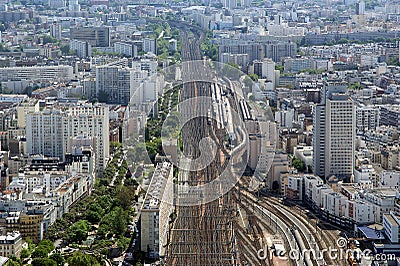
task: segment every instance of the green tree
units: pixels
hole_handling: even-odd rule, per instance
[[[82,252],[75,252],[72,257],[68,258],[67,261],[69,266],[100,266],[100,264],[95,257],[87,254],[83,254]]]
[[[68,55],[70,51],[70,46],[68,44],[64,44],[60,46],[60,48],[61,52],[65,55]]]
[[[38,244],[38,247],[42,247],[46,249],[48,253],[49,253],[55,249],[54,243],[51,241],[46,239],[42,241]]]
[[[119,202],[119,206],[120,206],[125,210],[131,209],[130,208],[130,207],[134,199],[134,191],[130,188],[124,186],[120,188],[117,194],[117,199]]]
[[[112,212],[113,228],[114,233],[117,235],[121,235],[126,231],[128,223],[129,217],[128,213],[125,211],[120,207],[115,207]]]
[[[50,256],[49,258],[56,262],[57,266],[63,266],[65,262],[64,257],[59,253],[55,253],[51,255]]]
[[[351,83],[348,88],[350,90],[360,90],[362,89],[362,85],[358,82],[354,83]]]
[[[17,258],[18,257],[11,255],[13,256],[10,256],[8,261],[7,262],[6,266],[21,266],[22,264],[22,263],[21,259]]]
[[[32,257],[35,258],[46,258],[48,257],[48,253],[49,253],[47,248],[43,246],[38,246],[32,253]]]
[[[121,250],[125,251],[128,247],[130,242],[130,238],[124,237],[122,236],[119,240],[118,238],[117,244],[120,249],[121,247]]]
[[[89,229],[89,225],[87,221],[88,220],[81,220],[77,222],[76,222],[68,228],[67,232],[67,236],[70,241],[76,243],[80,243],[84,240],[86,239]]]
[[[20,258],[23,259],[28,258],[30,255],[31,254],[29,250],[25,248],[23,248],[20,253]]]
[[[86,218],[89,222],[94,223],[98,223],[101,219],[103,216],[105,211],[104,210],[98,203],[95,203],[91,204],[86,214]]]
[[[0,52],[9,52],[9,49],[5,48],[4,44],[2,43],[0,43]]]
[[[243,81],[244,85],[248,88],[251,88],[253,83],[252,79],[248,76],[246,76]]]
[[[292,161],[292,165],[298,170],[301,171],[305,170],[305,164],[299,159],[295,157],[294,157]]]
[[[284,67],[281,65],[276,64],[275,66],[275,70],[278,70],[282,73],[284,71]]]
[[[257,82],[259,78],[260,77],[256,74],[250,74],[248,75],[253,81]]]
[[[52,43],[56,43],[58,40],[49,35],[43,35],[42,38],[42,42],[43,44]]]
[[[54,260],[47,258],[37,258],[33,259],[31,264],[34,266],[57,266],[57,264]]]

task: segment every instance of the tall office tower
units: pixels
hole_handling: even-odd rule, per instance
[[[105,27],[81,27],[77,28],[71,28],[70,31],[70,39],[75,39],[77,40],[89,42],[92,46],[93,47],[109,47],[110,45],[110,33],[109,28]]]
[[[71,151],[72,143],[73,139],[80,135],[92,136],[94,140],[94,150],[96,158],[96,168],[98,174],[102,174],[109,154],[109,108],[105,105],[99,104],[95,105],[85,102],[81,102],[76,104],[63,106],[51,110],[47,109],[33,113],[26,114],[26,127],[27,149],[30,154],[41,154],[53,157],[58,157],[65,161],[65,154]]]
[[[360,1],[356,3],[356,15],[364,15],[365,13],[365,3],[364,1]]]
[[[354,167],[356,124],[355,105],[346,92],[341,89],[334,89],[326,91],[326,97],[321,104],[315,106],[314,111],[314,115],[313,128],[314,132],[313,137],[313,168],[316,175],[323,177],[327,177],[334,175],[340,178],[349,178],[352,176]]]
[[[78,0],[69,0],[69,11],[78,11],[79,13],[80,9],[80,6],[78,2]]]
[[[53,22],[50,26],[50,34],[53,38],[60,39],[61,39],[62,33],[62,28],[60,23],[58,22]]]

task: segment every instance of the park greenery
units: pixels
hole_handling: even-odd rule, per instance
[[[212,32],[210,31],[209,30],[206,34],[206,36],[203,42],[200,46],[200,47],[204,54],[205,55],[211,59],[213,61],[217,61],[218,59],[218,47],[217,45],[212,43],[211,39],[212,37]]]
[[[45,239],[36,246],[27,238],[28,248],[21,251],[20,258],[11,258],[8,265],[12,266],[17,265],[23,265],[23,259],[32,258],[32,265],[63,265],[65,260],[70,265],[102,265],[100,256],[90,255],[76,252],[71,256],[67,258],[57,252],[50,255],[55,248],[53,242],[62,238],[64,244],[84,250],[95,250],[104,255],[108,254],[108,248],[116,244],[123,252],[127,248],[130,242],[130,238],[127,231],[131,216],[135,211],[131,206],[135,199],[135,192],[138,184],[128,169],[128,165],[126,161],[122,159],[122,145],[119,143],[110,143],[110,150],[113,155],[113,159],[108,163],[102,176],[96,180],[95,188],[92,193],[80,201],[52,225],[46,232]],[[92,243],[86,243],[89,235],[96,235]],[[114,184],[111,183],[113,179]]]
[[[179,51],[181,50],[181,46],[180,33],[178,29],[173,29],[173,31],[167,21],[163,20],[157,20],[149,23],[147,25],[139,28],[142,30],[150,33],[148,36],[149,38],[157,40],[157,54],[160,61],[168,59],[172,59],[172,63],[181,62],[181,55]],[[170,45],[169,40],[176,39],[177,41],[177,48],[175,51],[170,49]]]
[[[162,146],[161,131],[163,124],[169,113],[169,110],[172,110],[178,103],[179,92],[178,87],[173,87],[175,88],[168,89],[158,101],[158,115],[149,117],[146,125],[145,132],[145,143],[147,152],[150,159],[154,164],[156,154],[163,154]]]

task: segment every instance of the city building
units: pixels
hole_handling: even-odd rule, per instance
[[[230,38],[229,42],[218,43],[218,55],[219,61],[221,61],[223,53],[240,54],[249,54],[249,61],[252,62],[255,60],[261,60],[265,58],[271,58],[275,63],[280,63],[283,58],[290,57],[294,57],[297,53],[297,46],[295,42],[288,41],[286,42],[278,41],[256,42],[252,42],[241,40],[231,40]]]
[[[51,82],[58,81],[69,81],[73,79],[73,67],[69,66],[65,66],[59,65],[61,66],[43,66],[21,67],[14,67],[0,68],[0,81],[11,81],[34,80],[53,81]]]
[[[108,27],[79,27],[77,28],[71,28],[70,31],[70,39],[73,39],[90,43],[92,47],[109,47],[110,45],[110,31]]]
[[[75,12],[79,12],[80,10],[80,3],[79,5],[78,0],[68,0],[68,5],[69,11]]]
[[[378,128],[379,122],[379,108],[372,106],[361,106],[357,105],[356,109],[357,133],[359,135],[364,135],[367,131],[371,130],[375,130],[377,126]]]
[[[399,240],[400,234],[400,230],[399,232],[400,226],[400,217],[396,215],[392,212],[387,213],[383,214],[383,224],[385,235],[387,236],[391,243],[395,244],[399,243],[400,239]]]
[[[97,174],[101,175],[107,162],[109,155],[109,111],[108,106],[100,104],[93,105],[86,102],[82,102],[76,104],[66,105],[54,110],[48,109],[33,113],[27,114],[26,131],[27,146],[29,154],[42,154],[48,156],[58,157],[63,160],[65,160],[66,153],[70,152],[76,137],[83,134],[88,136],[92,136],[94,141],[93,148],[96,158],[96,164]]]
[[[60,40],[62,36],[62,25],[58,22],[53,22],[50,26],[50,33],[51,37],[55,38]]]
[[[138,48],[135,44],[126,42],[115,42],[114,45],[114,52],[117,53],[127,56],[132,57],[137,57],[138,53]]]
[[[316,175],[327,178],[329,176],[334,175],[340,178],[350,178],[353,174],[355,158],[355,105],[346,92],[346,90],[340,87],[335,87],[326,91],[326,98],[324,98],[323,103],[315,106],[314,110],[313,131],[313,170]]]
[[[92,46],[90,43],[90,42],[83,41],[71,39],[70,42],[70,50],[72,50],[76,52],[77,56],[81,58],[90,57],[92,54]]]
[[[365,2],[362,0],[360,2],[359,0],[356,4],[356,15],[364,15],[365,13]]]
[[[129,103],[133,89],[134,84],[133,81],[134,78],[132,69],[127,66],[127,60],[120,60],[120,61],[107,64],[96,67],[96,94],[98,96],[102,93],[106,95],[107,104],[108,103],[124,104],[125,105]]]
[[[14,232],[9,232],[4,235],[0,235],[0,255],[4,257],[8,257],[13,256],[19,257],[22,249],[27,248],[27,244],[23,241],[21,234],[17,231],[12,231]]]
[[[147,53],[148,52],[150,52],[154,54],[157,54],[157,41],[156,39],[144,38],[143,41],[143,51]]]
[[[232,0],[224,0],[222,1],[223,7],[224,7],[228,9],[233,9],[237,7],[238,1]]]
[[[170,214],[172,213],[173,193],[173,167],[171,163],[165,162],[157,165],[153,175],[144,200],[141,210],[140,222],[141,224],[141,235],[140,251],[145,252],[148,257],[155,258],[161,257],[165,255],[165,250],[170,219]]]
[[[400,130],[400,107],[393,105],[389,106],[382,106],[379,110],[379,125],[393,126],[399,130]]]

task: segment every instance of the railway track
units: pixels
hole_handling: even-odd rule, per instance
[[[234,237],[232,218],[235,212],[233,207],[230,192],[217,199],[206,203],[198,200],[203,194],[214,193],[218,187],[207,190],[199,190],[196,198],[184,190],[178,191],[177,206],[176,205],[177,217],[173,225],[171,236],[171,242],[168,247],[165,265],[237,265],[235,249],[236,241]],[[208,107],[200,101],[198,97],[211,97],[211,82],[197,81],[200,73],[207,76],[207,72],[203,70],[199,64],[192,64],[188,61],[201,59],[200,44],[204,35],[198,33],[195,28],[191,34],[187,30],[181,30],[182,44],[182,80],[184,81],[179,94],[180,102],[189,101],[190,104],[183,106],[180,112],[183,117],[193,117],[184,124],[181,131],[183,146],[183,152],[191,169],[200,169],[195,171],[179,171],[178,183],[184,187],[190,188],[207,184],[214,180],[223,170],[223,164],[220,160],[229,161],[228,157],[222,158],[218,157],[203,169],[192,160],[201,157],[201,151],[199,145],[200,141],[205,138],[212,138],[217,144],[220,140],[215,133],[215,123],[209,123],[207,116]],[[218,145],[218,150],[223,149],[223,145]]]
[[[321,250],[322,249],[337,248],[337,243],[336,243],[338,236],[339,232],[337,231],[327,230],[326,228],[322,229],[318,227],[321,227],[318,225],[319,221],[318,219],[308,219],[300,214],[306,212],[305,209],[297,205],[289,207],[284,205],[277,199],[273,197],[268,197],[268,199],[263,199],[263,203],[264,202],[272,203],[276,205],[280,205],[289,212],[292,212],[308,229],[311,232],[315,231],[314,235],[316,239],[315,238],[315,242],[319,245]],[[329,265],[347,265],[339,259],[334,260],[327,255],[329,254],[324,253],[324,258]]]
[[[293,210],[288,209],[279,202],[274,198],[262,199],[264,198],[256,198],[253,194],[246,190],[242,190],[242,199],[246,200],[254,204],[257,204],[257,208],[253,207],[253,211],[262,211],[262,209],[269,211],[270,215],[269,219],[272,220],[272,214],[274,214],[275,218],[285,224],[287,228],[289,228],[296,241],[297,246],[296,247],[301,253],[311,250],[315,250],[316,254],[317,255],[320,253],[320,246],[318,242],[315,238],[313,234],[313,228],[309,226],[308,222],[302,221],[302,218],[297,216],[293,214]],[[300,262],[306,265],[326,265],[324,258],[318,258],[318,256],[311,256],[309,253],[305,253],[304,258],[304,262]],[[241,180],[241,185],[247,185],[243,184],[243,180]]]

